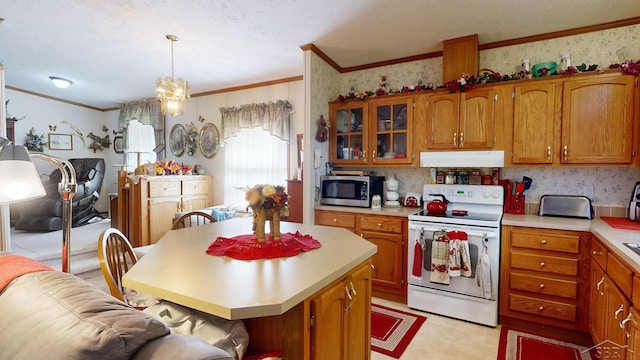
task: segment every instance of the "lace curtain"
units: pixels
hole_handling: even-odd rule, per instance
[[[265,184],[284,185],[287,178],[288,164],[289,123],[292,106],[288,101],[281,100],[276,102],[243,105],[238,107],[221,108],[223,136],[225,141],[224,202],[228,205],[246,207],[245,192],[238,188],[251,187],[257,184]]]
[[[272,135],[288,143],[290,134],[290,128],[289,123],[292,106],[287,100],[279,100],[275,102],[256,104],[248,104],[235,107],[220,108],[222,116],[222,128],[223,138],[225,141],[236,136],[241,129],[247,129],[259,127],[268,132]]]
[[[151,125],[154,129],[154,137],[156,145],[164,144],[164,119],[160,107],[160,101],[156,99],[150,99],[124,104],[120,109],[120,113],[118,121],[118,129],[123,132],[125,149],[129,147],[127,140],[127,129],[131,120],[136,119],[144,125]],[[144,163],[148,161],[153,162],[156,158],[156,153],[150,154],[141,154],[141,162]],[[127,166],[137,163],[135,159],[135,155],[125,153],[124,159]]]

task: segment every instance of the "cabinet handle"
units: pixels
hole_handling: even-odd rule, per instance
[[[464,134],[462,133],[460,133],[460,147],[463,147],[464,145],[464,136],[463,138]]]
[[[541,305],[538,309],[538,311],[544,311],[544,307],[542,306]]]
[[[353,303],[353,299],[350,293],[349,287],[345,285],[345,296],[348,300],[348,302],[345,307],[345,312],[348,312],[351,307]]]
[[[596,251],[594,250],[592,253],[592,255],[602,255],[602,252]]]
[[[453,133],[453,145],[456,146],[457,146],[457,133]]]
[[[604,296],[604,292],[602,291],[601,287],[603,284],[605,280],[603,276],[597,284],[596,288],[599,292],[601,296]]]
[[[362,151],[362,159],[365,164],[367,162],[366,157],[366,151]]]
[[[372,161],[375,162],[376,162],[376,152],[374,149],[372,152]]]
[[[551,146],[549,146],[551,145],[547,146],[547,161],[551,161]]]
[[[540,265],[540,267],[545,267],[546,265],[546,263],[545,262],[541,262]]]
[[[542,283],[540,283],[539,287],[540,289],[544,289],[545,287],[546,286]]]
[[[357,293],[354,286],[352,282],[350,282],[349,285],[351,291],[354,298],[358,297],[357,296]],[[354,300],[355,302],[355,299]]]
[[[566,144],[564,147],[564,160],[567,160],[568,158],[568,147]]]
[[[543,239],[542,241],[541,239],[541,245],[546,245],[547,243],[547,241]]]
[[[633,318],[631,313],[629,313],[627,317],[619,324],[620,328],[624,331],[627,338],[631,337],[630,336],[630,333],[628,332],[626,328],[626,324],[632,320],[632,318]]]
[[[619,308],[614,312],[614,316],[615,320],[619,320],[618,317],[624,310],[624,304],[621,304]]]

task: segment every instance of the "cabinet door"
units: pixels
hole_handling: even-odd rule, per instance
[[[330,105],[330,118],[329,157],[330,161],[338,164],[349,165],[347,164],[362,165],[368,163],[367,152],[369,149],[367,142],[367,132],[368,110],[367,102],[359,101],[351,101],[343,103],[335,103]]]
[[[412,135],[413,121],[414,98],[402,96],[370,101],[370,107],[371,120],[369,123],[370,143],[373,148],[370,148],[371,163],[379,165],[398,164],[406,164],[412,162],[413,147],[413,139]]]
[[[633,120],[634,112],[633,105],[634,89],[634,76],[603,76],[581,80],[569,80],[564,83],[562,121],[561,163],[574,164],[630,164],[632,159]]]
[[[186,196],[182,198],[181,211],[193,211],[206,208],[206,207],[210,206],[209,201],[209,196],[206,194],[202,194],[200,195]]]
[[[607,298],[607,310],[606,314],[607,318],[606,323],[606,339],[615,343],[623,346],[627,344],[627,337],[624,329],[620,328],[620,324],[628,315],[630,305],[629,301],[613,282],[608,280],[605,283]],[[624,358],[624,349],[621,349],[621,358]]]
[[[348,312],[348,321],[347,334],[348,338],[346,359],[370,359],[371,327],[370,321],[371,317],[371,264],[367,262],[352,272],[351,278],[347,282],[353,298],[351,307]]]
[[[589,324],[591,336],[596,345],[605,340],[606,314],[606,296],[604,284],[606,280],[606,276],[604,272],[596,262],[592,260],[591,263],[590,292],[590,313]]]
[[[427,101],[427,132],[426,147],[429,149],[454,149],[458,148],[458,130],[459,108],[459,94],[456,93],[452,94],[440,94],[429,97]]]
[[[162,198],[154,198],[149,200],[148,216],[149,236],[148,243],[144,243],[140,245],[147,245],[156,243],[162,236],[170,230],[176,213],[181,209],[181,197],[164,197]]]
[[[554,121],[555,115],[556,83],[531,83],[533,84],[519,85],[515,86],[512,150],[512,164],[549,164],[553,162],[554,141]]]
[[[344,359],[347,339],[346,327],[347,321],[347,307],[348,303],[346,293],[346,286],[345,282],[340,282],[329,288],[311,300],[310,305],[313,316],[313,326],[311,330],[311,359],[319,360],[330,359]]]
[[[375,232],[368,232],[366,231],[361,234],[364,238],[373,243],[378,247],[378,252],[372,258],[372,262],[374,269],[372,283],[377,286],[399,290],[403,289],[403,282],[404,274],[402,270],[403,248],[402,244],[403,238],[401,234],[394,234]]]
[[[495,103],[497,99],[493,89],[486,89],[484,90],[475,90],[471,92],[465,92],[460,94],[460,114],[458,136],[458,147],[461,149],[493,149],[494,139],[493,129],[495,116]]]
[[[627,325],[628,330],[629,332],[628,345],[627,360],[640,360],[640,313],[636,307],[632,307],[630,311],[630,320]]]

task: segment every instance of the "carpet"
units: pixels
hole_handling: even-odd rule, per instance
[[[501,329],[497,360],[546,360],[550,359],[559,360],[592,360],[589,349],[585,347],[562,341],[517,331],[503,327]]]
[[[371,349],[379,353],[393,357],[397,359],[401,356],[426,319],[426,317],[398,310],[375,304],[372,304],[371,315]]]

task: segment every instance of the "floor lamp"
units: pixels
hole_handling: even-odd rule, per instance
[[[37,158],[54,164],[61,171],[61,180],[58,186],[58,191],[62,199],[62,229],[63,233],[62,250],[62,272],[70,272],[70,239],[72,223],[72,200],[76,192],[77,185],[75,169],[67,160],[42,153],[34,153],[30,154],[24,146],[13,145],[9,140],[0,137],[0,181],[0,204],[8,204],[38,198],[46,195],[44,188],[34,164],[31,158]]]

